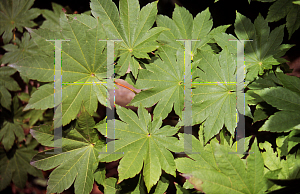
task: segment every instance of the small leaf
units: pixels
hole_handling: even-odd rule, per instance
[[[24,132],[22,127],[19,125],[5,121],[2,128],[1,127],[0,134],[0,139],[2,143],[3,144],[6,151],[10,150],[12,147],[14,143],[16,137],[18,138],[18,142],[20,142],[24,140],[25,138]]]
[[[13,34],[12,31],[16,28],[21,32],[23,32],[23,27],[32,27],[36,25],[32,20],[36,18],[40,14],[40,10],[36,8],[29,9],[34,4],[34,0],[7,0],[5,1],[1,1],[0,4],[0,11],[1,15],[0,24],[0,35],[2,35],[3,40],[5,45],[6,44],[13,38]]]
[[[33,149],[39,144],[35,141],[31,141],[29,145],[16,148],[12,148],[11,152],[7,153],[4,149],[0,148],[0,191],[4,190],[9,185],[11,181],[19,188],[23,188],[25,186],[27,179],[27,173],[40,178],[44,178],[42,172],[29,164],[30,161],[33,156],[38,152]]]

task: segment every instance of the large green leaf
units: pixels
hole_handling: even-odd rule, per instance
[[[0,35],[4,34],[3,35],[2,37],[5,44],[6,44],[13,38],[13,34],[12,31],[16,28],[21,32],[23,32],[23,27],[32,27],[36,25],[32,20],[36,18],[40,13],[40,9],[34,8],[30,9],[34,2],[34,0],[6,0],[0,2]]]
[[[270,117],[260,129],[260,131],[283,132],[289,131],[294,127],[300,124],[300,115],[299,111],[300,107],[300,94],[283,87],[272,87],[270,88],[266,88],[262,90],[255,91],[261,98],[269,104],[277,108],[282,111],[277,112],[273,115],[270,116]],[[298,81],[300,84],[299,80]]]
[[[123,40],[119,48],[120,53],[119,54],[120,58],[117,67],[121,69],[117,71],[119,75],[124,75],[129,67],[135,77],[137,76],[139,65],[138,61],[134,58],[145,58],[150,59],[147,53],[153,51],[159,47],[159,45],[156,41],[157,38],[162,31],[167,30],[166,28],[158,27],[150,29],[153,25],[157,14],[157,2],[155,2],[148,4],[140,10],[140,8],[138,0],[121,0],[119,5],[120,9],[120,14],[112,0],[92,0],[91,3],[92,13],[95,17],[99,17],[102,22],[103,20],[103,27],[109,39],[119,39]]]
[[[115,122],[115,135],[116,141],[109,142],[107,146],[115,146],[115,149],[113,153],[103,154],[100,155],[100,161],[105,162],[110,162],[122,158],[118,167],[119,177],[119,183],[125,179],[133,177],[141,171],[143,166],[143,176],[148,192],[158,181],[163,170],[167,173],[175,176],[175,166],[174,159],[170,151],[177,152],[182,151],[177,138],[171,136],[177,133],[178,128],[172,127],[168,125],[161,128],[162,122],[161,118],[156,119],[151,122],[151,115],[140,105],[138,109],[138,117],[133,111],[117,106],[117,113],[122,121],[116,120],[109,120],[108,122]],[[114,130],[110,128],[107,128],[105,123],[96,126],[97,128],[102,134],[106,135],[106,130]],[[105,152],[105,148],[101,151]]]
[[[49,29],[29,30],[32,37],[38,48],[38,52],[29,54],[24,59],[10,65],[18,70],[22,74],[31,79],[36,79],[42,82],[49,82],[53,81],[54,71],[54,49],[55,45],[54,41],[45,41],[52,39],[70,39],[70,42],[62,42],[62,69],[61,73],[64,84],[62,88],[63,101],[62,102],[62,124],[65,125],[75,118],[80,109],[82,102],[91,116],[96,111],[99,100],[101,104],[106,105],[106,88],[103,83],[106,79],[106,51],[105,49],[106,43],[98,40],[105,38],[101,23],[96,19],[85,14],[79,15],[73,15],[67,16],[62,13],[60,21],[62,31],[50,31]],[[45,109],[54,107],[54,83],[48,83],[39,88],[33,95],[25,109]]]
[[[204,134],[206,142],[215,135],[225,126],[229,132],[233,135],[235,130],[237,117],[236,112],[236,99],[237,95],[241,95],[236,90],[236,76],[235,72],[236,66],[233,56],[229,52],[227,48],[218,55],[214,54],[211,52],[200,52],[201,60],[198,65],[200,69],[197,69],[195,73],[198,78],[194,80],[193,99],[192,111],[193,117],[193,124],[197,124],[203,122],[205,119],[204,130]]]
[[[175,160],[178,171],[182,173],[183,176],[199,190],[201,190],[206,193],[218,193],[222,194],[231,193],[264,193],[265,188],[264,168],[263,159],[256,143],[253,144],[251,151],[255,152],[249,155],[246,161],[247,167],[237,154],[231,154],[227,153],[234,151],[227,146],[218,144],[216,141],[213,141],[204,148],[198,140],[193,136],[189,146],[192,146],[194,152],[201,152],[198,154],[187,155],[191,158],[179,158]]]
[[[64,190],[68,189],[74,181],[75,191],[76,194],[89,194],[92,189],[94,181],[94,172],[98,165],[99,160],[97,158],[104,144],[99,140],[96,132],[93,128],[95,123],[92,117],[83,109],[80,114],[75,126],[72,124],[70,128],[63,132],[63,137],[61,138],[62,152],[60,153],[50,153],[54,150],[49,150],[39,153],[32,159],[31,164],[36,167],[43,170],[47,170],[55,168],[50,175],[47,189],[47,193],[60,193]],[[35,127],[30,131],[34,138],[38,140],[38,142],[45,146],[54,147],[53,134],[52,126],[42,125],[39,127]]]
[[[244,53],[245,59],[245,63],[247,70],[246,80],[252,81],[256,78],[258,74],[261,75],[264,73],[264,70],[271,69],[273,64],[274,66],[286,61],[279,57],[282,57],[288,49],[292,47],[292,45],[280,45],[283,39],[284,33],[284,25],[280,26],[276,28],[271,32],[267,22],[260,14],[256,19],[253,24],[248,18],[237,12],[235,23],[235,34],[239,40],[253,40],[251,41],[245,41],[245,49]],[[237,45],[236,41],[229,41],[230,39],[237,40],[234,36],[223,33],[214,35],[214,38],[221,47],[224,48],[227,46],[231,53],[237,54]]]
[[[175,111],[177,115],[182,116],[182,112],[184,103],[184,72],[183,51],[181,48],[176,55],[170,48],[162,47],[159,53],[160,58],[157,58],[151,63],[147,66],[147,70],[142,69],[139,74],[137,82],[135,86],[136,88],[143,89],[140,93],[136,95],[134,99],[131,101],[130,105],[137,106],[141,103],[146,107],[150,107],[157,103],[157,104],[154,110],[154,118],[162,117],[162,119],[166,118],[168,114],[172,110],[173,106]]]
[[[158,15],[156,20],[158,27],[165,27],[170,29],[170,31],[166,31],[162,33],[159,37],[160,42],[164,43],[163,47],[169,47],[175,51],[183,45],[183,42],[175,41],[180,39],[183,40],[191,40],[189,39],[197,40],[201,41],[193,41],[192,44],[192,54],[191,52],[192,57],[197,54],[197,49],[201,49],[211,38],[210,34],[213,24],[210,13],[208,8],[202,12],[198,13],[194,19],[191,13],[183,7],[176,5],[173,13],[172,20],[168,16]],[[227,29],[225,27],[224,31]]]
[[[23,188],[25,186],[27,179],[27,173],[42,178],[43,176],[42,172],[39,170],[30,165],[30,163],[29,163],[33,156],[38,152],[33,149],[39,144],[34,140],[33,140],[27,145],[23,145],[19,147],[15,147],[13,148],[8,152],[7,153],[4,149],[0,148],[0,191],[4,190],[9,185],[11,181],[19,188]]]

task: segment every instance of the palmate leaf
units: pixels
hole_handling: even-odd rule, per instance
[[[4,149],[0,148],[0,191],[4,190],[9,185],[11,181],[19,188],[23,188],[25,186],[27,179],[27,173],[31,174],[31,175],[43,178],[43,175],[41,171],[35,168],[29,164],[29,163],[33,156],[38,152],[33,149],[39,144],[34,140],[33,140],[27,145],[23,145],[19,147],[15,147],[13,148],[8,152],[7,153]]]
[[[49,177],[47,189],[47,193],[60,193],[69,188],[74,181],[75,193],[78,194],[89,194],[92,189],[94,181],[94,171],[96,170],[99,161],[97,157],[101,149],[105,145],[98,138],[96,131],[93,128],[95,123],[92,117],[83,109],[80,114],[79,118],[77,119],[76,126],[71,126],[70,128],[63,132],[63,136],[61,140],[62,150],[63,152],[55,154],[50,153],[54,150],[49,150],[39,153],[32,159],[31,164],[36,167],[43,170],[47,170],[55,168],[52,172]],[[55,145],[53,141],[54,136],[52,126],[42,125],[39,127],[35,127],[30,131],[34,138],[38,140],[42,145],[52,147]],[[44,152],[50,152],[47,154]]]
[[[176,4],[175,9],[171,20],[168,16],[158,15],[156,20],[158,27],[165,27],[170,29],[170,31],[166,31],[162,33],[159,37],[160,42],[164,43],[163,47],[169,47],[175,51],[182,46],[183,49],[183,42],[175,41],[181,39],[190,40],[190,39],[197,40],[201,40],[199,41],[192,42],[192,54],[191,52],[192,57],[197,54],[197,49],[201,49],[211,38],[210,34],[213,24],[209,10],[207,9],[197,14],[194,20],[191,13],[183,7],[181,7]],[[224,28],[222,32],[225,32],[226,28]]]
[[[15,41],[16,45],[12,44],[7,44],[2,47],[7,51],[3,56],[1,59],[2,63],[7,64],[12,64],[18,61],[22,60],[31,54],[35,54],[38,52],[37,47],[33,40],[30,39],[30,34],[27,32],[25,32],[21,40],[17,39]]]
[[[157,11],[157,2],[155,2],[148,4],[140,10],[140,6],[138,0],[121,0],[119,5],[120,13],[119,13],[115,4],[110,0],[91,0],[91,6],[93,17],[99,17],[102,22],[103,20],[103,27],[109,39],[118,39],[123,40],[119,48],[120,53],[119,54],[120,58],[117,66],[119,67],[118,74],[124,75],[129,67],[135,77],[137,76],[139,65],[135,58],[145,58],[150,59],[147,53],[153,51],[159,47],[159,45],[156,41],[157,38],[162,31],[167,30],[166,28],[160,27],[151,28],[155,22]]]
[[[160,49],[159,55],[161,59],[157,58],[151,63],[147,66],[147,70],[141,69],[135,87],[144,90],[137,94],[131,102],[130,105],[137,106],[141,103],[146,107],[150,107],[157,103],[156,107],[154,110],[154,118],[162,117],[162,119],[166,118],[168,114],[172,110],[173,106],[175,111],[177,115],[182,116],[182,112],[184,103],[184,72],[183,51],[181,48],[176,55],[170,48],[164,47]]]
[[[143,166],[143,176],[148,192],[158,181],[163,170],[167,173],[175,176],[175,166],[174,159],[170,151],[177,152],[182,151],[181,146],[176,138],[171,136],[177,133],[178,128],[172,127],[168,125],[161,128],[162,122],[161,118],[151,121],[151,115],[139,104],[138,113],[138,117],[133,111],[117,106],[117,113],[122,121],[116,120],[110,120],[107,122],[115,122],[115,138],[119,140],[107,143],[111,147],[113,143],[115,147],[114,152],[109,154],[101,154],[99,157],[101,162],[110,162],[122,158],[118,167],[119,177],[119,183],[125,179],[133,177],[141,171]],[[97,128],[102,134],[106,135],[106,130],[114,130],[110,128],[106,128],[106,124],[104,123],[96,126]],[[105,148],[101,151],[105,152]]]
[[[189,145],[193,147],[193,152],[201,152],[198,154],[187,155],[191,158],[179,158],[175,160],[178,171],[182,173],[183,176],[199,190],[201,190],[206,193],[218,193],[222,194],[231,193],[245,193],[252,194],[263,193],[266,189],[264,174],[264,165],[262,156],[255,140],[251,150],[255,153],[248,155],[246,162],[246,167],[243,161],[237,154],[230,154],[227,152],[233,152],[233,150],[227,146],[218,144],[218,142],[214,140],[204,148],[198,140],[192,135],[192,141]]]
[[[105,35],[103,31],[99,20],[85,14],[79,15],[72,15],[68,16],[61,14],[60,25],[63,31],[52,31],[48,29],[29,30],[32,37],[38,48],[37,54],[28,54],[26,58],[9,65],[16,69],[22,74],[31,79],[36,79],[42,82],[49,82],[53,81],[54,65],[54,51],[55,45],[54,41],[45,41],[56,39],[70,39],[70,42],[62,42],[62,48],[57,48],[62,50],[62,69],[61,73],[64,84],[62,88],[63,101],[62,102],[62,124],[65,125],[75,118],[80,109],[82,102],[91,116],[96,111],[98,100],[101,104],[106,105],[106,88],[103,84],[106,77],[106,43],[98,40],[105,39]],[[54,107],[54,83],[49,83],[40,87],[32,96],[24,110],[33,109],[45,109]]]
[[[225,126],[229,132],[233,135],[235,130],[237,117],[236,112],[237,95],[242,95],[242,93],[235,90],[237,89],[236,82],[236,64],[233,57],[226,48],[218,55],[214,54],[211,52],[200,52],[201,60],[198,66],[201,69],[197,69],[195,75],[197,77],[194,82],[194,86],[192,98],[193,104],[192,103],[193,124],[197,124],[203,122],[205,119],[204,128],[204,134],[206,142],[215,135]]]
[[[23,27],[32,27],[36,25],[32,20],[36,18],[40,14],[40,10],[36,8],[29,9],[34,4],[34,0],[6,0],[0,2],[0,35],[2,35],[3,33],[2,39],[3,37],[4,44],[6,44],[13,38],[13,34],[12,31],[16,28],[21,32],[23,32]]]
[[[235,33],[238,39],[243,40],[253,40],[251,41],[246,41],[244,54],[245,58],[245,63],[247,70],[246,80],[252,81],[256,78],[258,74],[261,75],[263,74],[265,69],[271,69],[273,64],[274,66],[286,61],[279,57],[282,57],[288,49],[292,47],[292,45],[280,45],[283,39],[284,33],[284,25],[280,26],[276,28],[271,32],[267,22],[260,14],[256,19],[253,24],[250,20],[241,14],[237,12],[235,23]],[[236,41],[228,41],[236,39],[234,36],[223,33],[224,34],[217,34],[213,36],[217,43],[223,48],[227,46],[231,53],[237,54],[237,45]]]

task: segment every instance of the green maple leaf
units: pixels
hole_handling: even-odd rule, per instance
[[[120,58],[118,64],[118,74],[124,75],[129,67],[135,77],[137,76],[139,65],[138,61],[134,58],[143,58],[150,59],[147,53],[155,50],[160,46],[156,41],[158,35],[163,31],[168,29],[160,27],[151,28],[155,22],[157,11],[157,2],[155,2],[148,4],[140,10],[140,6],[138,0],[121,0],[119,5],[120,13],[119,13],[115,4],[110,0],[91,0],[91,6],[93,17],[99,17],[103,23],[103,27],[109,39],[118,39],[123,40],[119,48],[120,53],[119,54]]]
[[[203,145],[192,135],[192,142],[189,142],[193,149],[193,152],[201,152],[198,154],[193,154],[187,155],[191,158],[178,158],[175,160],[177,169],[196,188],[206,193],[218,193],[222,194],[231,193],[264,193],[265,188],[264,167],[263,159],[257,145],[256,140],[252,146],[253,153],[248,156],[246,160],[246,166],[245,164],[238,154],[230,154],[227,152],[234,152],[231,148],[226,145],[220,145],[217,141],[213,141],[203,148]]]
[[[181,7],[176,4],[175,9],[172,16],[172,19],[166,16],[162,15],[158,15],[156,20],[158,27],[165,27],[170,29],[170,31],[166,31],[162,33],[159,37],[159,41],[163,43],[163,47],[168,47],[174,50],[175,52],[184,45],[182,41],[175,41],[179,39],[184,40],[191,40],[189,39],[197,40],[201,41],[192,41],[192,47],[191,54],[193,58],[197,53],[197,49],[204,49],[204,46],[209,42],[211,38],[211,34],[221,27],[215,29],[211,31],[213,24],[210,13],[208,8],[202,12],[198,13],[194,19],[191,13],[183,7]],[[222,30],[224,33],[228,26]]]
[[[3,107],[9,110],[11,110],[10,105],[11,107],[11,93],[10,95],[9,90],[12,91],[17,91],[21,89],[18,84],[11,76],[12,75],[17,72],[16,71],[16,70],[12,68],[5,66],[0,68],[0,102]]]
[[[96,111],[99,100],[101,104],[106,105],[106,88],[103,83],[106,79],[107,66],[106,61],[106,43],[98,40],[105,39],[105,35],[103,31],[99,20],[85,14],[79,15],[72,15],[68,16],[61,14],[60,24],[63,31],[52,31],[48,29],[44,29],[34,30],[28,29],[31,35],[33,40],[36,44],[38,51],[33,54],[29,54],[23,59],[9,65],[17,70],[25,76],[31,79],[36,79],[42,82],[51,82],[41,86],[32,96],[24,110],[33,109],[43,109],[52,108],[59,104],[54,104],[54,86],[53,82],[54,70],[54,52],[55,42],[45,40],[56,39],[70,39],[70,42],[62,42],[62,71],[61,69],[62,81],[65,83],[62,88],[62,124],[65,125],[75,118],[80,109],[82,101],[87,110],[91,115]],[[71,83],[77,82],[76,85]]]
[[[29,9],[34,4],[34,0],[7,0],[5,1],[1,1],[0,4],[0,35],[4,34],[3,35],[2,37],[5,44],[6,44],[13,38],[13,34],[12,31],[16,28],[21,32],[23,32],[23,27],[32,27],[36,25],[32,20],[36,18],[40,14],[40,10],[36,8]]]
[[[226,48],[218,55],[208,52],[200,52],[201,60],[198,66],[201,69],[197,69],[195,73],[196,78],[194,82],[193,96],[192,97],[193,103],[192,108],[193,120],[193,124],[197,124],[203,122],[205,119],[204,128],[205,140],[206,142],[220,131],[224,125],[233,136],[236,125],[236,121],[237,117],[236,112],[236,95],[243,95],[240,91],[236,93],[236,75],[235,73],[236,65],[233,57]]]
[[[300,90],[299,86],[300,82],[299,78],[294,79],[294,77],[281,74],[277,74],[282,82],[284,87],[272,87],[254,91],[254,93],[258,94],[261,98],[269,104],[282,111],[277,112],[269,117],[269,118],[265,123],[260,129],[260,131],[283,132],[287,132],[291,130],[295,127],[300,124],[299,118],[300,118],[299,110],[300,106]]]
[[[292,47],[292,45],[281,44],[284,34],[284,25],[280,26],[276,28],[271,32],[267,22],[260,14],[256,19],[253,24],[250,20],[241,14],[237,12],[235,23],[235,33],[239,40],[253,40],[251,41],[246,41],[244,54],[245,58],[245,63],[247,70],[246,80],[252,81],[256,78],[258,74],[261,75],[265,72],[264,71],[272,68],[272,65],[277,65],[286,61],[279,57],[282,57],[288,49]],[[234,36],[223,33],[221,34],[217,34],[213,36],[217,43],[223,48],[227,46],[231,53],[237,54],[236,41],[229,41],[230,39],[237,40]]]
[[[37,46],[31,38],[30,40],[30,34],[27,32],[25,32],[21,40],[17,39],[15,41],[16,45],[12,44],[7,44],[2,47],[7,51],[3,56],[1,59],[2,63],[7,64],[12,64],[22,60],[27,57],[38,53],[38,48]]]
[[[117,113],[122,121],[116,120],[110,120],[107,122],[115,122],[115,138],[119,140],[108,143],[108,146],[113,146],[110,144],[115,144],[115,149],[113,153],[109,154],[101,154],[99,157],[101,162],[109,162],[117,160],[122,157],[122,158],[118,167],[119,177],[118,184],[125,179],[133,177],[141,171],[143,166],[143,176],[148,192],[157,182],[163,170],[167,173],[175,176],[175,166],[174,159],[170,151],[178,152],[182,150],[178,140],[174,137],[169,137],[177,133],[178,128],[172,127],[168,125],[161,128],[162,122],[161,118],[151,121],[151,115],[139,104],[138,113],[138,117],[133,111],[117,106]],[[102,134],[106,135],[106,130],[114,130],[110,128],[106,129],[106,123],[97,126],[97,128]],[[104,148],[102,152],[106,152]]]
[[[22,39],[20,41],[18,38],[15,40],[15,44],[7,44],[2,47],[7,51],[3,56],[1,59],[2,63],[7,64],[12,64],[28,59],[25,59],[33,55],[38,54],[38,48],[32,39],[30,39],[30,35],[28,32],[24,32]],[[25,76],[25,75],[21,74],[20,75],[24,82],[28,84],[29,79]]]
[[[75,193],[88,194],[91,192],[94,181],[94,171],[96,170],[99,161],[97,157],[104,144],[99,140],[96,132],[93,128],[95,123],[92,117],[83,109],[80,114],[75,126],[71,126],[70,128],[63,132],[63,136],[61,140],[62,150],[63,152],[56,154],[51,154],[52,149],[39,153],[32,159],[31,164],[36,167],[43,170],[48,170],[55,168],[50,175],[47,189],[47,193],[60,193],[64,190],[68,189],[74,181]],[[53,130],[51,126],[43,125],[39,127],[35,127],[30,131],[34,138],[36,138],[42,145],[52,147],[54,146],[53,137]],[[46,155],[45,152],[51,152]]]
[[[135,87],[144,90],[137,94],[131,102],[130,105],[137,106],[141,103],[146,107],[150,107],[157,103],[156,107],[154,110],[154,118],[162,117],[163,120],[172,109],[174,105],[175,113],[181,117],[183,108],[184,92],[184,70],[183,51],[181,48],[176,55],[171,49],[165,47],[160,50],[159,54],[160,58],[157,58],[151,63],[147,66],[147,70],[141,69]]]
[[[39,144],[35,141],[33,139],[30,143],[30,144],[12,148],[9,152],[5,152],[5,150],[1,148],[0,149],[0,191],[4,189],[9,185],[11,181],[19,188],[23,188],[25,186],[27,179],[27,173],[42,178],[43,176],[42,171],[38,170],[29,164],[29,163],[33,156],[38,152],[33,149]]]

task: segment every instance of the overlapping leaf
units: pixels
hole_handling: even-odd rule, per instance
[[[300,161],[298,156],[293,154],[289,155],[286,158],[288,159],[282,159],[278,156],[276,152],[274,154],[273,148],[272,148],[270,143],[269,142],[259,143],[260,148],[265,149],[265,152],[262,152],[262,156],[264,161],[265,166],[269,169],[269,172],[276,172],[277,176],[272,179],[290,180],[299,178],[300,166]],[[276,185],[272,187],[268,190],[275,190],[283,187],[279,186],[276,186]]]
[[[193,120],[192,124],[197,124],[203,122],[205,119],[204,128],[204,134],[206,142],[220,131],[224,125],[233,136],[236,125],[236,121],[237,117],[236,113],[237,95],[241,95],[242,93],[236,91],[236,65],[233,57],[226,48],[218,55],[214,54],[211,52],[200,52],[201,60],[198,65],[201,70],[197,69],[195,74],[196,78],[193,85],[194,86],[192,99],[193,101],[192,108]]]
[[[31,38],[30,40],[30,34],[27,32],[25,32],[21,40],[17,39],[15,41],[16,45],[14,44],[7,44],[2,47],[7,51],[1,59],[2,63],[7,64],[12,64],[24,59],[25,58],[31,55],[39,53],[38,52],[38,48],[37,46]]]
[[[35,24],[32,20],[36,18],[40,13],[40,9],[34,8],[30,9],[34,2],[34,0],[6,0],[0,2],[0,35],[4,34],[3,35],[2,37],[5,44],[7,44],[13,37],[13,32],[12,32],[15,28],[19,30],[21,32],[23,32],[23,27],[31,27],[35,26]]]
[[[38,152],[33,149],[39,144],[37,142],[32,140],[28,145],[23,145],[19,147],[13,148],[10,152],[6,152],[4,149],[0,148],[0,191],[4,190],[9,185],[11,181],[19,188],[23,188],[25,186],[27,179],[27,173],[42,178],[43,176],[42,172],[38,170],[29,164],[29,163],[33,156]]]
[[[256,143],[253,144],[251,151],[255,152],[247,157],[247,167],[237,154],[230,154],[228,153],[234,151],[227,146],[218,144],[216,141],[213,141],[204,148],[198,140],[193,136],[190,145],[193,148],[193,152],[201,152],[198,154],[192,154],[188,156],[191,158],[179,158],[175,160],[177,169],[199,190],[201,190],[206,193],[254,193],[264,193],[265,188],[264,167],[263,159]]]
[[[20,88],[17,82],[11,77],[16,71],[15,69],[6,66],[0,68],[0,100],[1,106],[5,107],[6,109],[11,110],[10,105],[11,107],[11,94],[9,93],[9,89],[11,91],[15,91],[20,90]]]
[[[102,104],[106,105],[106,88],[104,84],[106,76],[106,59],[105,42],[100,42],[99,39],[104,39],[105,35],[98,20],[90,16],[84,14],[80,15],[66,16],[62,13],[60,21],[62,31],[52,31],[48,29],[29,30],[32,37],[38,48],[38,52],[28,54],[25,58],[9,65],[17,69],[22,74],[31,79],[36,79],[42,82],[49,82],[53,81],[54,65],[54,52],[55,42],[45,40],[62,39],[69,39],[70,41],[66,42],[62,41],[62,48],[57,48],[62,50],[62,71],[61,69],[62,81],[65,83],[62,88],[63,101],[62,102],[62,123],[65,125],[75,118],[80,109],[82,102],[91,116],[96,111],[98,100]],[[33,94],[25,110],[32,109],[45,109],[54,107],[54,84],[50,83],[42,86]]]
[[[294,127],[300,124],[299,118],[300,118],[299,110],[300,108],[300,93],[299,86],[300,82],[299,78],[289,76],[281,74],[278,74],[283,83],[283,87],[275,87],[267,88],[260,90],[254,91],[254,93],[258,94],[261,98],[269,104],[282,111],[277,112],[269,117],[269,118],[265,123],[260,129],[261,131],[284,132],[290,131]]]
[[[183,47],[183,42],[177,41],[175,40],[196,40],[192,42],[192,51],[191,55],[193,56],[197,54],[197,49],[201,49],[211,38],[210,34],[213,24],[209,10],[207,9],[197,14],[194,20],[191,13],[183,7],[176,5],[173,14],[172,19],[166,16],[158,15],[156,21],[158,26],[163,27],[169,28],[171,31],[166,31],[162,33],[159,37],[160,42],[164,43],[163,47],[168,47],[175,50],[175,53],[179,47]],[[226,28],[222,31],[225,32]],[[199,39],[201,41],[195,41]]]
[[[272,4],[269,9],[268,14],[266,19],[270,22],[274,22],[286,17],[286,26],[288,30],[289,34],[289,38],[291,38],[292,34],[300,27],[300,11],[299,13],[300,7],[296,4],[300,4],[296,2],[298,1],[290,0],[278,0]],[[260,0],[258,1],[267,2],[272,2],[276,0]]]
[[[60,5],[53,2],[52,3],[52,7],[53,11],[47,10],[49,9],[41,10],[42,16],[46,19],[40,27],[43,28],[47,28],[53,30],[60,30],[61,27],[60,26],[59,20],[60,16],[63,11],[62,8],[64,8]]]
[[[24,138],[25,140],[25,136],[23,130],[23,129],[20,125],[12,123],[5,121],[7,122],[4,122],[3,126],[0,131],[0,140],[4,147],[6,151],[10,150],[13,145],[15,140],[15,136],[17,137],[19,142],[21,142]]]
[[[162,117],[163,120],[172,109],[174,105],[175,113],[181,117],[183,108],[184,92],[184,71],[183,50],[180,49],[176,55],[171,49],[165,47],[161,48],[159,54],[160,58],[157,58],[151,63],[147,66],[147,70],[142,69],[139,74],[137,82],[135,86],[136,88],[143,89],[143,91],[136,95],[134,99],[131,101],[130,105],[137,106],[141,103],[146,107],[150,107],[157,103],[156,107],[154,110],[154,118]]]
[[[133,177],[141,171],[143,166],[143,175],[146,186],[149,192],[151,188],[156,184],[163,170],[167,173],[175,176],[175,165],[173,156],[169,150],[176,152],[182,151],[178,140],[174,137],[169,137],[177,133],[178,128],[172,127],[168,125],[161,128],[162,122],[161,118],[152,121],[149,113],[140,105],[138,109],[138,117],[133,111],[117,106],[117,113],[123,122],[116,120],[107,122],[115,122],[115,137],[116,141],[109,142],[107,146],[115,146],[115,149],[113,153],[103,154],[100,155],[100,161],[107,162],[114,161],[122,157],[122,158],[118,167],[119,177],[118,183],[128,178]],[[106,129],[106,123],[97,126],[97,128],[102,134],[106,135],[106,130],[113,130],[109,127]],[[106,152],[104,148],[102,152]]]
[[[63,132],[63,137],[61,138],[62,152],[60,153],[50,153],[54,150],[49,150],[39,153],[32,159],[31,164],[36,167],[43,170],[47,170],[55,168],[50,175],[47,189],[47,193],[60,193],[69,188],[74,181],[75,193],[89,194],[92,189],[94,181],[94,172],[98,165],[99,160],[97,158],[104,144],[99,140],[96,132],[93,128],[95,124],[94,119],[84,110],[80,112],[80,117],[77,119],[76,126],[71,126],[70,128]],[[55,145],[59,145],[59,140],[52,141],[54,138],[52,126],[43,125],[42,126],[31,129],[31,133],[42,145],[52,147]],[[44,152],[50,152],[47,154]]]
[[[283,39],[284,33],[284,27],[283,25],[276,28],[271,32],[267,22],[260,14],[253,24],[249,19],[237,12],[235,23],[235,33],[239,40],[245,40],[245,49],[244,53],[245,59],[245,63],[247,70],[247,74],[246,79],[250,81],[254,80],[258,74],[261,75],[264,73],[264,70],[271,69],[273,64],[274,66],[286,61],[281,58],[290,47],[291,49],[291,45],[280,45]],[[223,33],[214,35],[214,38],[223,49],[226,45],[231,53],[237,54],[237,42],[228,40],[236,39],[234,36]]]
[[[160,47],[156,41],[158,35],[167,28],[157,27],[150,29],[153,25],[157,14],[157,2],[154,2],[147,5],[140,10],[140,8],[138,0],[121,0],[120,3],[120,13],[119,13],[115,4],[110,0],[91,0],[91,6],[93,17],[99,17],[102,22],[103,20],[103,28],[106,32],[108,39],[116,39],[123,40],[119,48],[120,53],[119,54],[120,58],[118,64],[119,69],[118,72],[120,75],[124,75],[129,67],[135,77],[137,76],[139,65],[138,61],[134,58],[145,58],[150,59],[147,53],[148,53]]]

